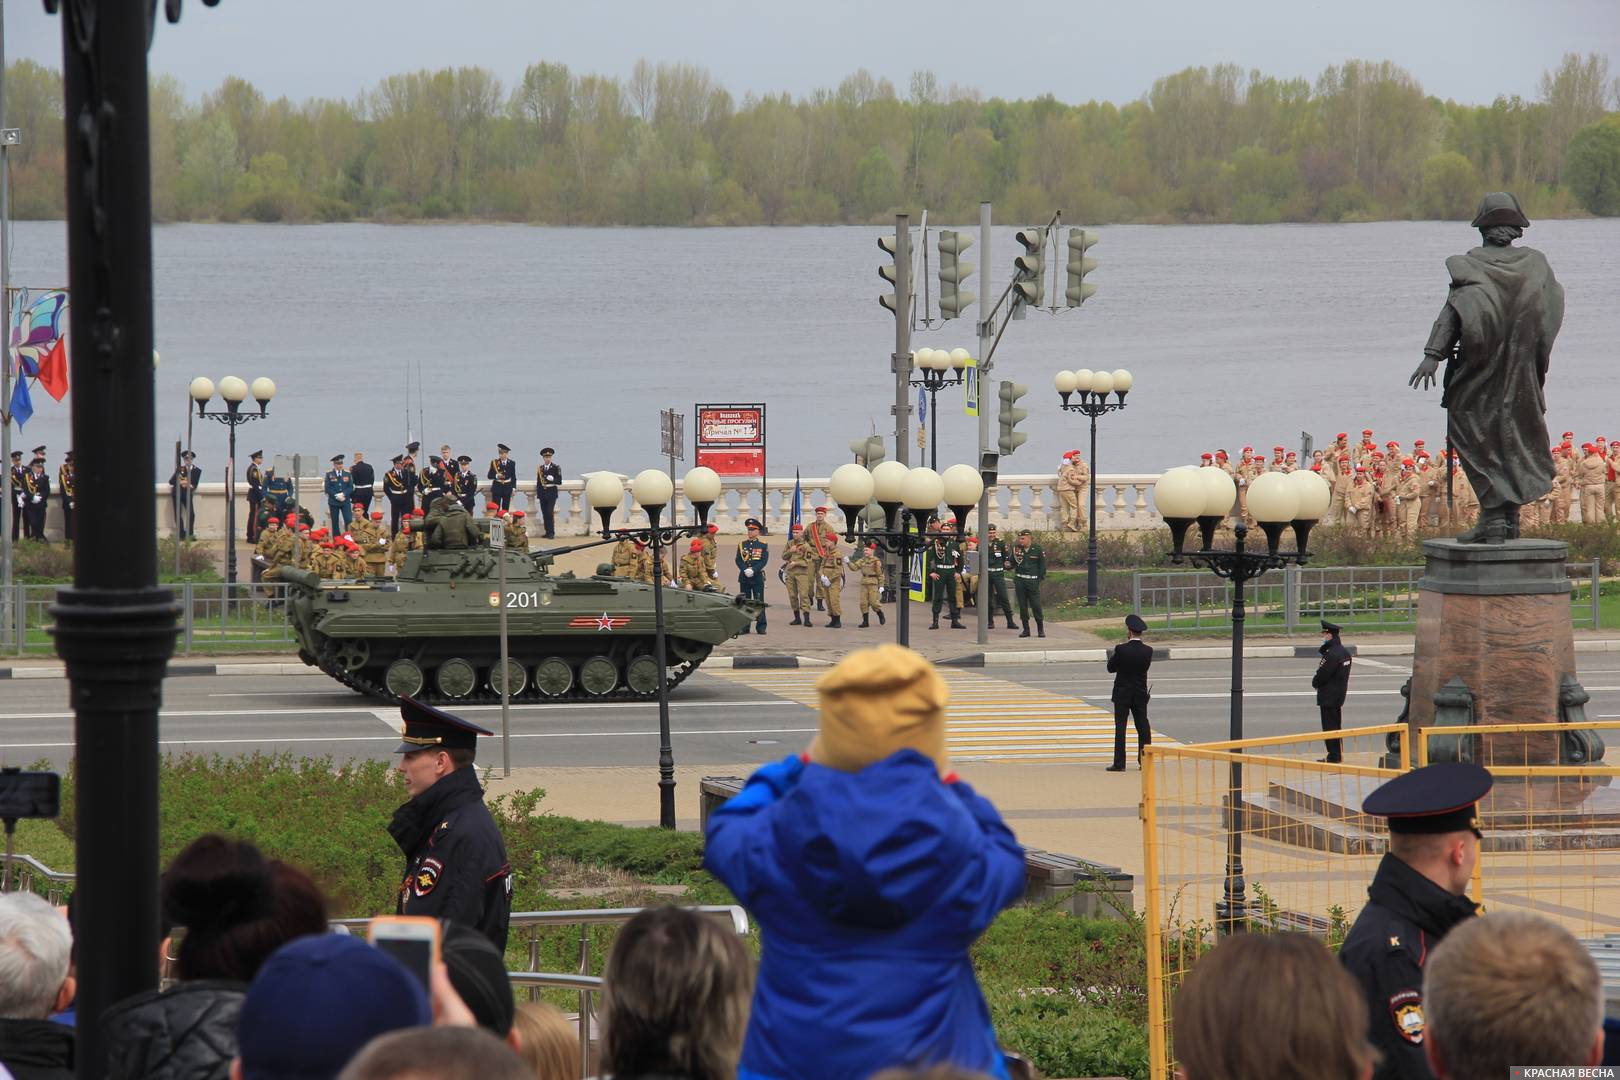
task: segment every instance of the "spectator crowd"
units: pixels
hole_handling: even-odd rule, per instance
[[[819,729],[806,751],[761,768],[708,822],[705,865],[749,910],[762,931],[758,965],[735,932],[689,908],[647,908],[621,928],[603,972],[596,1061],[582,1062],[578,1023],[544,1003],[516,1000],[495,929],[455,918],[438,923],[438,949],[422,973],[332,923],[322,892],[304,872],[243,842],[206,834],[179,853],[161,876],[162,950],[152,961],[170,984],[114,1004],[99,1020],[107,1058],[88,1072],[117,1080],[570,1080],[586,1069],[613,1080],[1012,1079],[1034,1075],[1028,1064],[999,1042],[969,956],[973,941],[1024,892],[1024,852],[993,805],[953,772],[946,751],[947,682],[910,649],[887,645],[854,653],[819,679]],[[1437,819],[1424,801],[1448,799],[1417,773],[1388,782],[1363,809],[1391,817],[1393,842],[1340,961],[1320,940],[1297,933],[1232,934],[1198,959],[1170,1005],[1181,1080],[1424,1078],[1497,1080],[1513,1066],[1593,1066],[1604,1059],[1603,988],[1592,956],[1562,927],[1530,913],[1478,916],[1464,893],[1479,845],[1473,807],[1489,776],[1447,763],[1461,796]],[[0,1066],[16,1080],[67,1080],[76,1073],[73,903],[63,912],[25,891],[0,895]],[[1350,955],[1366,921],[1376,918],[1372,966],[1386,966],[1410,935],[1422,946],[1409,981],[1391,996],[1361,970],[1365,954]]]

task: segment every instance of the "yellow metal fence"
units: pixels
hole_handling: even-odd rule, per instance
[[[1557,760],[1557,744],[1563,730],[1598,730],[1620,758],[1620,720],[1584,723],[1424,729],[1412,740],[1404,724],[1341,731],[1342,763],[1328,763],[1322,734],[1147,747],[1143,775],[1143,800],[1150,1055],[1154,1080],[1174,1075],[1173,1006],[1175,992],[1197,958],[1229,930],[1308,932],[1336,949],[1358,913],[1388,840],[1385,822],[1359,813],[1362,800],[1373,788],[1415,764],[1461,753],[1491,770],[1497,784],[1480,811],[1486,837],[1472,895],[1488,910],[1525,909],[1556,920],[1580,937],[1620,931],[1620,767],[1614,765],[1524,766],[1524,760]]]

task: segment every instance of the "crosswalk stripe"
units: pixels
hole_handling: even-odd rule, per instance
[[[954,761],[1109,761],[1113,755],[1113,710],[1074,697],[1038,689],[973,672],[939,669],[950,690],[947,748]],[[715,676],[816,709],[818,702],[815,686],[821,672],[733,669],[714,672]],[[1134,728],[1127,726],[1127,754],[1134,757],[1136,746]],[[1174,740],[1155,732],[1155,741],[1174,744]]]

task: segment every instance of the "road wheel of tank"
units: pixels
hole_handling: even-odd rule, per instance
[[[701,661],[707,657],[712,650],[712,646],[707,643],[678,637],[670,637],[667,642],[670,653],[680,661],[687,662]]]
[[[391,662],[384,675],[384,684],[390,693],[400,697],[415,697],[419,695],[425,681],[424,673],[416,662],[405,657]]]
[[[453,698],[461,698],[467,696],[477,684],[477,671],[470,662],[463,658],[453,657],[440,664],[434,675],[435,685],[441,694]]]
[[[491,689],[498,695],[505,689],[508,694],[515,697],[523,692],[527,685],[527,674],[523,665],[516,660],[508,658],[503,665],[497,664],[490,669],[489,685]],[[509,683],[509,689],[502,685]]]
[[[369,661],[369,643],[364,640],[347,640],[337,645],[334,654],[335,661],[349,672],[357,671],[365,667]]]
[[[579,684],[591,696],[601,696],[611,693],[618,685],[619,675],[617,667],[612,660],[605,656],[597,655],[584,660],[579,669]]]
[[[644,654],[633,659],[629,664],[626,671],[626,682],[630,689],[639,694],[652,694],[657,691],[660,677],[659,668],[653,656]]]
[[[560,657],[552,656],[543,660],[536,666],[534,677],[536,688],[543,697],[558,697],[564,695],[572,688],[574,678],[572,669],[568,663]]]

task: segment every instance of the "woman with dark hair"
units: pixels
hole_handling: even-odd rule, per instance
[[[753,986],[752,963],[740,939],[709,918],[677,906],[645,910],[625,925],[616,939],[603,976],[601,1069],[611,1080],[734,1080],[741,1051]]]
[[[165,956],[175,927],[185,928],[173,960],[175,984],[167,989],[140,994],[114,1005],[105,1014],[108,1080],[226,1080],[236,1048],[237,1017],[246,986],[270,954],[291,939],[327,931],[325,899],[307,875],[286,863],[265,859],[255,846],[211,834],[198,838],[174,859],[161,879],[160,894]]]

